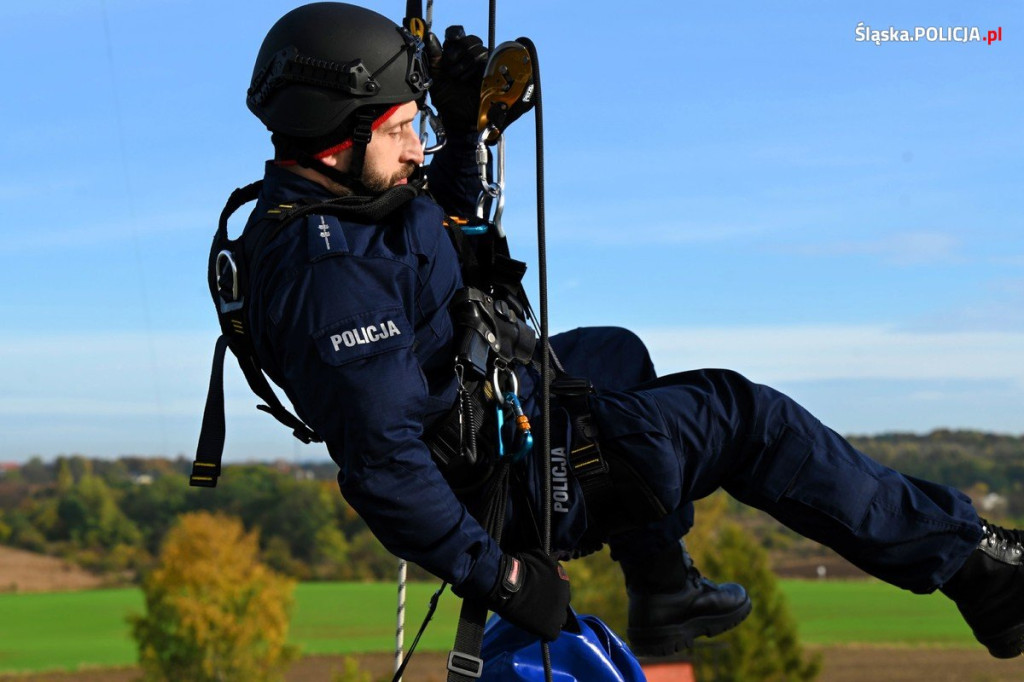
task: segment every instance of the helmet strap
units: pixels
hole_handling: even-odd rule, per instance
[[[362,178],[366,149],[372,137],[373,125],[377,118],[373,113],[361,112],[356,115],[356,121],[352,135],[352,153],[350,160],[348,173],[357,178]]]
[[[364,195],[372,194],[361,181],[365,162],[366,149],[372,136],[373,125],[377,118],[371,113],[364,112],[357,115],[352,135],[351,155],[348,171],[342,171],[323,162],[323,160],[276,134],[272,134],[272,140],[276,148],[284,149],[284,155],[293,157],[296,165],[312,170],[349,189],[355,194]]]
[[[374,124],[383,118],[371,112],[362,112],[355,115],[355,122],[349,142],[336,148],[348,147],[353,153],[349,156],[348,171],[342,171],[325,163],[323,159],[325,153],[310,155],[301,144],[297,144],[287,137],[272,132],[270,138],[280,155],[286,158],[291,157],[295,161],[289,162],[316,172],[352,190],[353,194],[367,196],[374,194],[362,181],[362,171],[366,165],[367,147],[374,133]]]

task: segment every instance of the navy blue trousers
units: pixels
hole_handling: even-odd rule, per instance
[[[727,370],[703,369],[651,379],[654,371],[645,347],[630,331],[596,327],[553,337],[556,352],[569,372],[589,376],[602,391],[591,402],[603,447],[626,458],[643,476],[670,514],[645,528],[609,538],[613,556],[621,561],[640,561],[679,539],[693,523],[692,502],[721,488],[745,504],[763,510],[796,532],[831,548],[868,573],[897,586],[919,593],[934,591],[952,576],[981,539],[981,524],[969,498],[953,488],[910,477],[872,461],[786,395]],[[647,381],[627,388],[630,379],[647,374]]]

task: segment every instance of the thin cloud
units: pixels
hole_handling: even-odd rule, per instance
[[[983,332],[917,333],[885,326],[861,325],[816,325],[787,327],[761,326],[674,328],[647,328],[639,332],[650,348],[660,372],[678,371],[698,367],[721,367],[735,369],[760,382],[825,381],[843,379],[908,380],[1010,380],[1024,387],[1024,332]]]
[[[930,231],[914,231],[897,233],[874,239],[837,241],[829,243],[794,245],[786,249],[791,252],[812,257],[838,257],[861,256],[873,257],[886,263],[902,266],[963,262],[962,249],[962,240],[946,233]]]

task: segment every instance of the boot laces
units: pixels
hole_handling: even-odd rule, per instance
[[[981,542],[987,544],[992,547],[997,546],[1005,548],[1015,548],[1020,552],[1024,552],[1024,531],[1007,529],[991,524],[987,520],[981,519],[983,526],[983,537]]]
[[[700,571],[691,563],[687,569],[687,580],[694,588],[703,588],[704,584],[704,578]]]

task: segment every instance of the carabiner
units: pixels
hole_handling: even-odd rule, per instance
[[[486,221],[493,223],[500,239],[506,236],[501,224],[505,200],[505,140],[503,135],[498,134],[496,158],[497,174],[496,181],[492,182],[487,178],[488,146],[488,136],[494,129],[490,126],[479,135],[475,154],[479,177],[482,189],[478,195],[476,207],[476,215],[479,220]],[[488,198],[494,199],[494,219],[489,221],[485,209]]]
[[[515,419],[516,430],[512,445],[514,451],[512,454],[513,461],[518,461],[532,450],[533,444],[533,437],[529,419],[524,413],[519,398],[515,393],[509,392],[504,397],[506,404],[510,406],[513,415]]]
[[[509,393],[503,389],[499,379],[499,373],[504,372],[507,377],[510,378],[512,387],[510,392],[514,395],[518,394],[519,385],[517,376],[504,362],[500,362],[496,360],[494,364],[494,368],[491,381],[494,391],[495,398],[499,406],[505,406],[505,396]]]
[[[504,425],[504,410],[503,405],[499,403],[495,406],[496,412],[496,438],[498,450],[498,458],[503,457],[505,453],[503,435],[502,433]]]
[[[424,155],[428,156],[435,153],[444,147],[447,141],[447,137],[446,132],[440,119],[430,106],[424,102],[420,107],[419,135]],[[429,139],[428,126],[434,132],[435,144],[429,147],[426,145]]]

